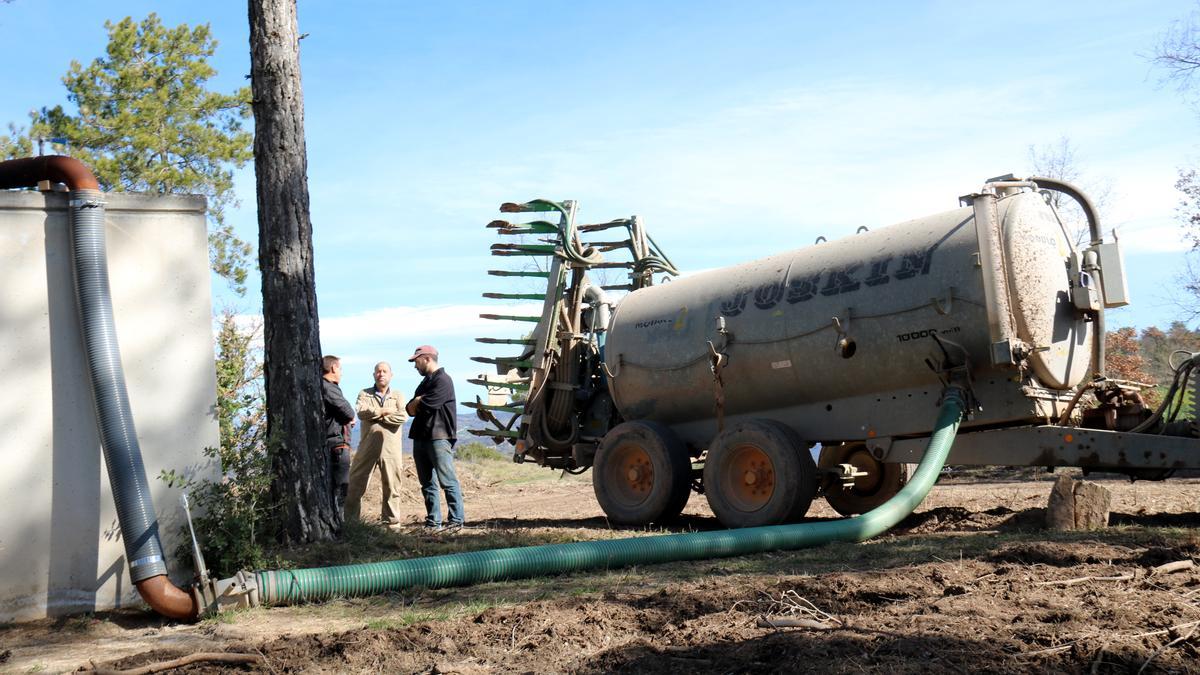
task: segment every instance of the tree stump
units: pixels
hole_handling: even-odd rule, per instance
[[[1094,483],[1078,480],[1063,474],[1056,481],[1050,493],[1047,510],[1047,528],[1062,531],[1100,529],[1107,527],[1111,502],[1111,494],[1106,488]]]

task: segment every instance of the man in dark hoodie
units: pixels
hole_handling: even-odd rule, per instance
[[[347,436],[355,418],[355,411],[345,398],[340,388],[341,370],[340,360],[337,356],[327,355],[322,358],[322,383],[325,421],[326,425],[326,452],[330,455],[331,481],[331,490],[335,506],[339,514],[342,512],[347,494],[351,461],[351,452]]]
[[[456,441],[456,401],[453,383],[450,377],[438,363],[438,352],[433,346],[421,345],[409,360],[424,378],[405,408],[412,420],[409,436],[413,441],[413,458],[427,513],[424,525],[428,530],[453,532],[461,528],[465,522],[461,488],[455,472],[453,446]],[[446,497],[448,512],[448,522],[443,529],[439,498],[439,485]]]

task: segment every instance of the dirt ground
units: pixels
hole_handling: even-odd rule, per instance
[[[256,664],[196,663],[178,672],[390,672],[467,673],[516,672],[891,672],[895,673],[1032,672],[1200,672],[1200,565],[1174,572],[1156,567],[1182,561],[1200,562],[1200,478],[1155,483],[1097,480],[1114,494],[1110,528],[1086,533],[1053,533],[1040,529],[1051,484],[1046,476],[1026,475],[1021,481],[947,476],[918,510],[891,533],[865,544],[833,544],[814,549],[435,590],[419,589],[370,598],[243,611],[190,624],[167,623],[145,611],[122,611],[0,627],[0,672],[61,672],[79,669],[129,669],[200,652],[253,654]],[[469,529],[450,538],[368,527],[372,545],[413,555],[521,544],[647,535],[657,532],[611,530],[593,500],[589,475],[562,477],[540,468],[485,463],[463,467]],[[717,528],[702,497],[693,496],[679,530]],[[407,515],[415,524],[423,511],[411,480]],[[828,519],[835,514],[818,501],[809,516]],[[377,494],[363,512],[378,512]]]

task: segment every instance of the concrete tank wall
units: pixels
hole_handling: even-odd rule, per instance
[[[0,455],[6,460],[0,481],[0,620],[18,620],[118,607],[141,602],[129,577],[108,478],[104,467],[74,299],[65,193],[0,192],[0,371],[7,377],[0,393]],[[115,320],[134,418],[173,580],[180,583],[190,578],[190,560],[173,560],[183,519],[177,490],[157,479],[161,470],[172,469],[214,479],[218,468],[201,454],[204,448],[218,443],[211,303],[203,197],[108,194],[107,243]]]

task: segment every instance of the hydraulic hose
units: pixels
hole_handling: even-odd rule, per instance
[[[363,596],[417,587],[438,588],[595,569],[609,569],[635,565],[737,556],[769,551],[800,549],[837,541],[859,542],[885,532],[911,513],[928,494],[947,458],[965,409],[964,394],[954,385],[947,390],[928,447],[911,481],[894,497],[868,513],[848,519],[742,529],[491,550],[376,563],[298,570],[260,571],[256,575],[259,599],[267,604],[288,604],[340,597]]]

